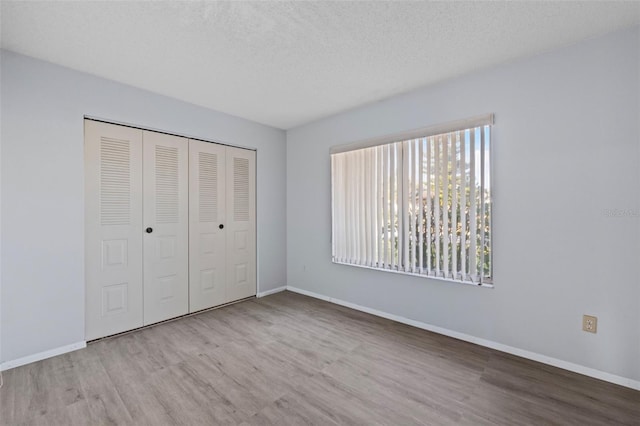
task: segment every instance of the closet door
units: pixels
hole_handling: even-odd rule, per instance
[[[201,141],[189,140],[190,163],[189,168],[189,234],[189,303],[190,313],[226,303],[226,278],[225,197],[226,164],[225,153],[225,146]]]
[[[227,300],[232,301],[256,295],[256,273],[255,190],[255,152],[243,149],[226,147],[226,156],[227,191],[226,195],[227,224],[225,224],[227,243]]]
[[[188,313],[188,139],[143,130],[143,175],[144,187],[143,204],[144,242],[144,325],[150,324]]]
[[[86,322],[85,339],[91,340],[143,326],[142,301],[143,297],[142,220],[142,131],[135,129],[93,121],[85,119],[85,236]]]

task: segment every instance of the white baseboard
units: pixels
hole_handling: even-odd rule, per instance
[[[640,381],[635,380],[566,361],[529,351],[509,346],[504,344],[443,328],[363,306],[319,294],[291,286],[287,286],[287,290],[326,301],[370,314],[430,331],[447,336],[479,345],[563,369],[587,376],[637,390],[640,390]]]
[[[0,366],[0,372],[31,363],[49,358],[66,353],[85,348],[87,343],[83,341],[72,344],[41,352],[13,360],[3,362]]]
[[[273,289],[262,292],[257,293],[256,297],[259,298],[263,297],[280,292],[287,290],[287,286],[282,286]]]

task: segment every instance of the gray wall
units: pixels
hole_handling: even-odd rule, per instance
[[[639,210],[640,34],[638,27],[548,53],[486,70],[346,112],[287,132],[287,285],[584,366],[640,381],[640,223]],[[494,175],[494,289],[490,289],[331,264],[330,174],[329,146],[360,140],[482,114],[495,112],[496,122],[493,133]],[[598,315],[598,335],[581,332],[582,314]],[[604,209],[634,209],[633,214],[622,217],[607,217]]]
[[[258,292],[286,285],[285,207],[286,195],[285,135],[283,131],[85,74],[2,50],[1,57],[1,161],[1,239],[2,249],[0,362],[9,361],[84,340],[84,287],[83,116],[89,115],[246,147],[257,148]]]

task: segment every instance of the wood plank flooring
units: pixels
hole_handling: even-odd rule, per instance
[[[85,349],[3,372],[5,385],[0,391],[0,425],[269,425],[334,424],[437,425],[540,425],[544,424],[581,425],[640,425],[640,392],[579,375],[285,291],[265,298],[251,300],[91,344]]]

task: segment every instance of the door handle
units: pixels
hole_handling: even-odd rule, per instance
[[[223,223],[222,225],[221,223],[219,226],[219,229],[223,229],[224,227]]]
[[[150,227],[149,227],[147,228],[146,229],[146,233],[152,233],[153,231],[154,230]]]

